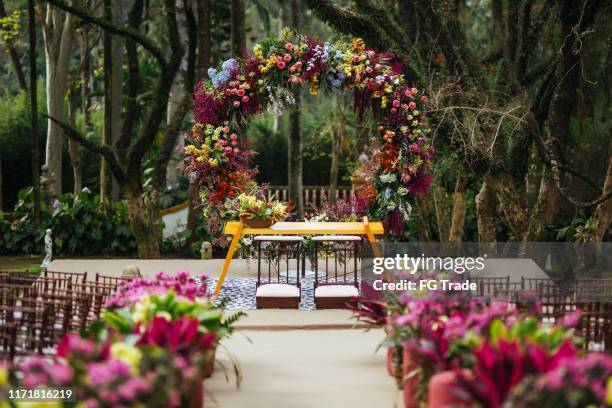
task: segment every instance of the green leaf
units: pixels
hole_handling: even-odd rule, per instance
[[[490,327],[490,336],[491,342],[496,343],[499,338],[503,338],[507,337],[507,331],[505,326],[501,320],[499,319],[495,319],[492,323]]]

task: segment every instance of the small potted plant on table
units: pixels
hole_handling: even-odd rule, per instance
[[[287,213],[287,205],[278,201],[270,200],[253,195],[242,193],[237,198],[238,211],[242,222],[249,227],[254,228],[267,228],[286,217]]]

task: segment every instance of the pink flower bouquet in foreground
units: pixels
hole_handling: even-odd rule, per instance
[[[126,282],[119,287],[117,292],[108,300],[105,306],[108,308],[118,308],[128,306],[136,303],[145,295],[157,294],[161,295],[172,289],[178,297],[185,298],[189,300],[193,300],[206,297],[208,276],[202,273],[199,278],[200,284],[197,283],[195,279],[190,277],[188,272],[179,272],[174,275],[170,275],[163,272],[158,272],[154,279],[142,278],[137,278]]]
[[[9,385],[31,388],[44,387],[48,388],[59,387],[74,388],[76,394],[74,399],[87,408],[115,408],[144,406],[156,408],[192,406],[201,402],[202,375],[199,362],[204,354],[202,349],[188,357],[182,355],[169,348],[147,345],[133,346],[122,340],[112,340],[100,341],[82,338],[74,333],[65,337],[57,348],[57,357],[50,359],[40,356],[27,357],[16,369],[6,369],[14,383]],[[17,380],[17,372],[21,372],[22,380]],[[0,398],[2,395],[2,385],[8,385],[0,383]],[[172,329],[168,336],[174,335]]]
[[[6,388],[11,386],[38,387],[68,387],[76,389],[76,400],[87,408],[154,407],[202,407],[203,379],[210,374],[216,347],[220,340],[231,333],[233,325],[243,313],[226,316],[221,305],[213,304],[206,295],[206,285],[198,283],[183,272],[171,277],[161,272],[153,279],[138,279],[126,283],[108,303],[101,322],[94,323],[84,338],[74,332],[65,336],[56,347],[56,354],[53,358],[38,356],[30,357],[17,367],[0,366],[0,407]]]
[[[430,408],[478,406],[484,408],[519,407],[563,407],[610,406],[612,402],[612,356],[599,353],[588,353],[581,349],[582,341],[573,329],[581,325],[583,318],[580,311],[570,312],[558,319],[555,324],[544,323],[537,312],[540,308],[518,308],[515,304],[507,302],[485,302],[447,292],[435,292],[421,295],[409,293],[385,293],[380,299],[356,305],[353,310],[357,319],[384,328],[388,336],[382,344],[389,347],[387,371],[397,379],[399,387],[404,389],[405,407],[417,407],[427,403]]]

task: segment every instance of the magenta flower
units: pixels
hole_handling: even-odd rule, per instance
[[[131,370],[129,365],[122,361],[115,359],[111,359],[97,363],[89,363],[86,367],[87,374],[90,382],[94,387],[103,386],[131,377]]]

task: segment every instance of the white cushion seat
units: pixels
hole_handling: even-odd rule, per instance
[[[328,285],[318,286],[315,290],[314,297],[357,297],[359,294],[358,290],[355,286],[351,285],[337,285]]]
[[[282,235],[259,235],[254,237],[255,242],[256,241],[273,242],[303,242],[304,238],[300,236]]]
[[[360,236],[350,235],[325,235],[321,236],[316,236],[312,238],[312,241],[320,242],[335,241],[345,242],[350,241],[361,241],[361,237]]]
[[[256,297],[299,297],[300,293],[299,289],[296,285],[286,284],[270,283],[272,284],[266,284],[260,285],[257,289],[256,293]]]

